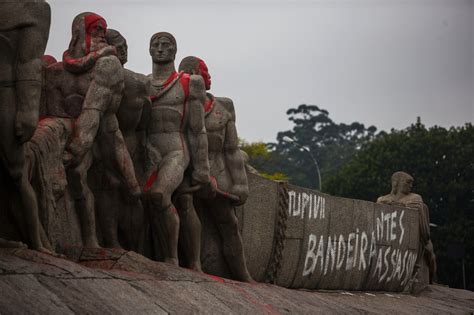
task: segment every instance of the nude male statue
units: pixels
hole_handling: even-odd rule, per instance
[[[225,97],[214,97],[211,93],[207,93],[204,105],[206,130],[207,132],[211,180],[215,181],[217,193],[214,197],[199,198],[199,193],[194,196],[203,211],[210,211],[214,218],[221,236],[223,247],[223,253],[234,278],[241,281],[249,282],[253,281],[247,269],[240,232],[238,226],[238,220],[235,214],[234,207],[245,203],[249,193],[248,184],[243,157],[238,147],[238,138],[235,123],[235,112],[232,100]],[[199,220],[195,219],[196,214],[193,204],[193,196],[189,194],[184,194],[178,197],[180,216],[187,227],[183,226],[181,230],[192,232],[183,241],[190,244],[191,252],[190,259],[191,268],[200,270],[200,227]],[[196,57],[191,56],[183,59],[178,69],[186,73],[200,75],[204,80],[206,91],[211,88],[211,79],[207,66],[202,60]]]
[[[138,199],[130,198],[122,193],[123,185],[114,173],[104,168],[101,156],[95,156],[91,177],[95,181],[93,189],[96,196],[96,210],[100,224],[104,246],[115,248],[121,248],[118,237],[119,219],[124,218],[126,222],[126,228],[123,223],[120,229],[124,231],[121,245],[138,252],[139,233],[143,232],[142,221],[142,208]],[[143,164],[143,153],[140,145],[143,141],[146,124],[150,109],[151,103],[148,96],[146,76],[123,68],[124,84],[120,105],[116,114],[120,130],[124,138],[127,149],[135,166],[135,171],[140,171]],[[118,31],[108,28],[106,34],[106,38],[109,45],[113,45],[116,49],[119,60],[123,67],[127,61],[127,41]]]
[[[122,67],[114,47],[108,45],[105,37],[107,25],[105,19],[94,13],[87,12],[77,15],[74,19],[72,25],[72,38],[68,49],[63,56],[63,62],[49,66],[46,76],[49,83],[47,87],[47,102],[49,115],[75,118],[75,124],[71,141],[67,144],[64,161],[68,168],[69,182],[74,196],[76,209],[79,213],[81,224],[83,243],[85,247],[99,247],[96,234],[94,198],[87,181],[87,173],[93,161],[92,146],[96,143],[105,165],[125,183],[131,195],[138,196],[140,192],[140,187],[136,179],[131,158],[118,125],[116,114],[120,104],[124,82]]]
[[[26,171],[25,144],[32,137],[38,123],[39,109],[42,85],[41,58],[43,56],[49,34],[50,20],[50,7],[45,1],[30,2],[22,1],[0,3],[0,114],[0,166],[9,174],[20,194],[21,206],[25,215],[20,225],[25,225],[31,248],[44,252],[51,253],[52,250],[46,238],[38,216],[38,208],[36,195],[28,179],[28,175]],[[2,241],[3,245],[13,246],[11,242]]]
[[[422,263],[422,259],[425,259],[429,269],[429,283],[432,284],[436,271],[436,258],[433,249],[433,245],[430,237],[429,214],[428,207],[424,204],[421,196],[411,192],[414,180],[412,176],[404,172],[399,171],[393,174],[391,180],[392,189],[390,194],[378,198],[376,203],[379,203],[408,207],[417,209],[419,214],[420,247],[414,273],[416,273],[421,267]]]
[[[164,32],[158,32],[151,37],[149,50],[153,63],[153,73],[149,75],[152,105],[150,118],[147,129],[145,174],[147,179],[144,186],[152,224],[157,245],[156,251],[163,250],[165,262],[178,265],[178,252],[177,248],[179,232],[179,219],[176,209],[171,200],[173,193],[183,180],[183,174],[191,163],[191,185],[205,187],[209,185],[209,166],[207,156],[207,138],[205,133],[203,104],[205,96],[205,87],[201,77],[176,72],[174,62],[177,49],[176,40],[171,34]]]

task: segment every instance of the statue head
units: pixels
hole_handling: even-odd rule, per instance
[[[209,90],[211,87],[211,77],[209,73],[208,68],[205,62],[201,59],[197,57],[193,56],[189,56],[184,58],[181,62],[179,66],[179,71],[184,71],[185,73],[192,74],[201,75],[204,81],[206,90]]]
[[[107,24],[104,18],[95,13],[88,12],[84,12],[75,17],[72,24],[72,37],[69,46],[69,54],[74,58],[85,56],[91,52],[96,51],[108,45],[105,36],[107,28]]]
[[[117,56],[123,66],[128,60],[128,48],[126,40],[117,30],[111,29],[107,29],[106,36],[107,43],[115,47],[117,52]]]
[[[394,194],[400,193],[406,195],[407,195],[412,192],[411,191],[414,180],[412,176],[405,172],[400,171],[393,173],[393,174],[391,178],[392,189],[391,193]]]
[[[176,40],[172,34],[165,32],[158,32],[153,35],[150,40],[150,45],[149,50],[151,58],[152,56],[153,63],[168,63],[175,60],[175,56],[177,51],[177,45]]]

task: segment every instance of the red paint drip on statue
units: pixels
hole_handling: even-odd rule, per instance
[[[147,180],[143,189],[145,193],[146,192],[149,191],[155,181],[157,180],[158,176],[158,172],[156,169],[150,176]]]
[[[181,74],[180,83],[182,87],[185,97],[183,104],[183,112],[181,116],[180,127],[180,131],[184,130],[183,129],[184,122],[184,118],[186,113],[186,105],[189,95],[189,87],[190,75],[185,73],[181,71],[180,74]],[[183,152],[185,151],[184,139],[183,138],[183,133],[181,131],[180,135],[181,144]]]
[[[209,100],[205,102],[204,106],[204,110],[206,114],[207,113],[211,111],[214,106],[215,100],[213,99],[209,99]]]
[[[175,71],[166,79],[167,80],[163,83],[162,88],[166,88],[174,79],[176,79],[179,74]],[[155,95],[151,95],[150,98],[151,101],[153,102],[158,97]]]

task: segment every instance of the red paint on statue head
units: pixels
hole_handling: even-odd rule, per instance
[[[203,60],[198,58],[197,58],[199,62],[199,74],[203,77],[206,90],[209,90],[211,87],[211,77],[208,70],[207,66]]]
[[[101,34],[95,34],[99,32],[103,32],[103,38],[103,39],[105,43],[105,32],[107,28],[107,24],[104,18],[94,13],[89,14],[84,17],[85,32],[86,36],[85,40],[86,52],[87,55],[90,51],[91,43],[91,38],[93,35],[97,35],[102,36]]]

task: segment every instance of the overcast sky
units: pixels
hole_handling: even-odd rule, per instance
[[[49,41],[46,52],[60,59],[70,40],[72,21],[75,15],[85,11],[97,12],[106,19],[110,28],[118,29],[128,41],[129,60],[125,67],[144,74],[151,73],[151,60],[148,52],[149,38],[157,31],[168,31],[176,36],[178,44],[176,67],[184,56],[195,55],[205,60],[212,76],[212,93],[217,96],[225,96],[233,98],[237,114],[237,125],[240,137],[252,141],[274,141],[278,131],[290,129],[291,125],[286,116],[286,110],[303,103],[316,105],[328,110],[333,121],[347,123],[358,121],[384,130],[405,128],[419,116],[426,125],[457,126],[474,121],[474,0],[416,0],[398,1],[390,0],[263,1],[196,1],[119,1],[105,0],[86,1],[48,0],[52,9],[52,20]]]

